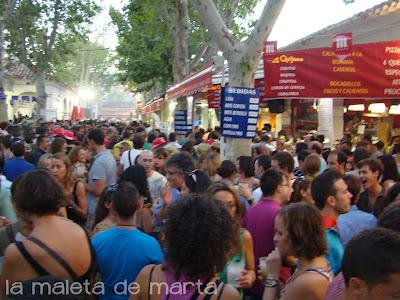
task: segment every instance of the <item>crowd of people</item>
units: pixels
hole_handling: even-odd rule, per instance
[[[283,137],[275,138],[267,125],[258,133],[251,146],[251,156],[241,156],[235,161],[221,159],[220,129],[206,131],[199,127],[179,137],[174,133],[167,134],[140,122],[116,123],[89,121],[78,123],[60,121],[23,125],[0,122],[0,218],[1,296],[7,299],[164,299],[262,299],[369,300],[396,299],[400,297],[400,137],[394,137],[388,146],[381,142],[373,143],[369,135],[358,137],[347,134],[331,147],[325,147],[323,136],[312,132],[289,145]]]

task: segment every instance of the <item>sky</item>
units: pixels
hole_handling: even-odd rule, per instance
[[[345,5],[342,0],[286,0],[286,3],[274,27],[269,39],[278,41],[279,48],[287,45],[312,33],[331,25],[346,19],[358,13],[385,1],[379,0],[356,0],[355,3]],[[115,28],[111,24],[111,20],[108,14],[109,7],[112,6],[117,9],[121,9],[129,0],[96,0],[104,9],[102,13],[95,18],[93,25],[93,30],[90,39],[99,43],[112,50],[115,50],[118,40],[115,32]],[[256,8],[252,18],[257,19],[261,14],[267,0],[262,0]]]

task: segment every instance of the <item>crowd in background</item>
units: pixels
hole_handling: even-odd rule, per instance
[[[331,147],[327,147],[325,136],[311,131],[296,142],[281,135],[276,138],[268,124],[258,132],[251,145],[251,156],[240,156],[234,161],[221,159],[224,148],[219,128],[206,131],[198,126],[184,136],[167,134],[142,122],[87,121],[78,123],[59,121],[25,125],[0,122],[0,220],[1,292],[9,298],[17,297],[10,287],[21,282],[25,294],[34,294],[29,285],[33,282],[63,284],[68,280],[77,283],[89,282],[93,286],[100,282],[105,285],[101,293],[83,293],[75,298],[126,299],[317,299],[396,299],[400,297],[400,137],[393,137],[389,145],[380,141],[372,142],[372,137],[346,134]],[[168,287],[189,282],[199,282],[198,286],[189,286],[178,291]],[[134,282],[138,287],[137,294],[125,288]],[[64,294],[53,299],[76,299]],[[166,284],[158,289],[153,289],[153,284]],[[208,294],[210,284],[215,288]]]

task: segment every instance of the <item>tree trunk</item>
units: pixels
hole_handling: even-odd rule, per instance
[[[0,22],[0,97],[4,96],[5,98],[5,92],[4,83],[5,76],[4,55],[4,23],[2,19]],[[1,103],[1,111],[0,120],[3,121],[8,121],[8,108],[7,99],[3,98],[3,100],[0,99]]]
[[[40,118],[45,119],[46,117],[46,112],[47,96],[45,84],[46,82],[46,73],[47,72],[43,71],[39,73],[38,73],[36,77],[36,90],[38,107],[38,114]]]
[[[229,72],[229,85],[239,87],[254,87],[254,76],[261,58],[262,48],[263,43],[269,35],[284,5],[285,0],[268,0],[263,10],[261,17],[257,22],[253,30],[246,40],[240,41],[233,35],[212,0],[193,0],[192,2],[199,13],[203,23],[208,29],[211,38],[223,53],[228,62]],[[244,155],[251,155],[251,140],[247,139],[239,139],[227,138],[226,153],[224,158],[234,160],[239,156]]]
[[[187,0],[174,0],[175,12],[175,18],[173,24],[173,29],[174,47],[173,70],[174,82],[180,81],[189,74],[190,65],[189,62],[188,37],[189,33],[189,23],[188,8],[188,4]]]

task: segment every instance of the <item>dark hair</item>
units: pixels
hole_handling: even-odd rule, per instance
[[[122,139],[129,139],[133,134],[134,133],[130,130],[126,130],[128,129],[124,130],[123,134],[122,135]]]
[[[378,150],[382,150],[385,146],[384,142],[380,140],[379,141],[375,143],[375,145]]]
[[[11,149],[11,150],[15,157],[20,157],[24,156],[25,152],[25,146],[23,142],[16,142],[12,144]]]
[[[304,166],[306,175],[308,175],[315,176],[319,171],[321,167],[321,159],[319,155],[315,153],[310,153],[312,154],[308,155],[304,161]]]
[[[400,233],[400,202],[398,201],[393,203],[392,203],[383,210],[378,219],[378,226],[393,230],[399,233]]]
[[[273,160],[277,161],[279,166],[282,169],[287,167],[288,173],[292,173],[294,168],[294,160],[292,156],[288,152],[284,151],[279,151],[272,156],[272,160]]]
[[[111,203],[111,198],[112,192],[107,189],[107,186],[105,189],[98,200],[94,216],[94,221],[91,227],[91,231],[93,231],[97,224],[104,220],[107,216],[109,214],[109,210],[105,206],[106,203]]]
[[[167,159],[169,154],[167,150],[163,147],[158,147],[160,148],[155,149],[153,153],[154,153],[154,157],[159,158]]]
[[[42,134],[38,136],[37,139],[37,145],[39,146],[44,139],[49,137],[47,136],[49,135]]]
[[[325,136],[323,134],[318,134],[316,137],[318,142],[319,141],[322,145],[325,139]]]
[[[205,172],[196,169],[189,173],[185,175],[185,183],[191,193],[196,193],[200,194],[205,192],[211,184],[211,180]]]
[[[126,181],[124,181],[119,183],[115,191],[111,194],[111,199],[113,207],[120,218],[127,219],[134,215],[138,207],[139,201],[139,193],[137,189],[133,183]]]
[[[382,165],[381,161],[378,160],[373,158],[368,158],[358,162],[357,167],[359,169],[360,169],[365,166],[368,166],[371,171],[375,173],[376,172],[378,172],[378,177],[380,177],[382,173],[383,169],[383,165]]]
[[[235,163],[230,160],[223,160],[218,170],[218,175],[220,175],[223,179],[228,178],[234,174],[238,172],[237,168]]]
[[[169,134],[168,138],[169,142],[175,142],[176,140],[176,134],[173,132]]]
[[[311,154],[310,151],[306,150],[302,150],[298,153],[297,158],[298,156],[298,161],[302,161],[304,162],[307,156],[309,156]]]
[[[49,173],[49,172],[42,169],[36,169],[23,174],[19,182],[14,194],[16,209],[20,212],[41,216],[47,214],[56,214],[60,208],[65,204],[65,195],[62,187]]]
[[[364,231],[350,240],[345,250],[342,262],[342,270],[346,285],[349,286],[350,278],[357,277],[364,281],[369,289],[380,283],[388,282],[391,275],[400,273],[400,236],[398,232],[383,228],[377,228]]]
[[[273,196],[276,191],[279,185],[283,182],[283,178],[286,177],[284,173],[275,169],[271,168],[266,171],[265,171],[260,180],[260,187],[262,191],[264,197]]]
[[[95,128],[90,130],[87,136],[88,140],[92,140],[98,145],[103,145],[104,143],[105,138],[104,134],[102,130],[98,128]]]
[[[12,136],[10,135],[4,135],[6,136],[1,136],[1,142],[4,147],[4,148],[9,149],[11,149],[12,141]]]
[[[190,153],[192,153],[194,148],[194,142],[192,141],[188,141],[182,146],[181,151],[182,151]]]
[[[298,142],[297,144],[296,142],[295,148],[295,152],[298,156],[300,152],[304,150],[308,150],[308,145],[306,143],[302,142]]]
[[[352,195],[351,201],[351,205],[355,204],[358,200],[361,189],[361,183],[359,178],[353,175],[346,174],[343,178],[347,186],[348,190]]]
[[[345,152],[341,151],[340,151],[336,153],[337,155],[337,160],[339,165],[346,164],[347,162],[347,154]],[[330,152],[333,153],[335,152]]]
[[[316,177],[313,181],[311,187],[312,198],[313,198],[315,202],[317,207],[322,210],[325,206],[326,200],[329,196],[336,196],[336,190],[334,184],[343,177],[339,173],[334,170],[327,170],[321,174]]]
[[[119,179],[119,183],[124,182],[129,182],[135,185],[140,195],[141,196],[145,198],[144,204],[151,204],[152,200],[148,185],[147,176],[146,177],[146,172],[143,166],[138,164],[135,164],[135,165],[128,167],[121,175]]]
[[[383,183],[385,181],[390,179],[396,181],[396,182],[400,180],[399,173],[398,171],[396,162],[393,156],[389,155],[383,155],[378,158],[381,162],[383,166],[382,178],[381,182]]]
[[[260,155],[254,160],[258,162],[258,166],[262,166],[264,170],[265,171],[271,168],[271,157],[268,155]]]
[[[134,138],[133,139],[133,145],[134,149],[142,149],[145,143],[145,137],[144,139],[143,135],[139,134],[135,134]]]
[[[0,173],[1,175],[4,169],[5,161],[4,153],[3,150],[0,149]]]
[[[302,200],[301,191],[307,191],[310,186],[311,186],[312,180],[308,178],[299,178],[294,181],[292,186],[293,190],[292,194],[291,195],[290,203],[292,203],[301,202]]]
[[[155,139],[156,137],[154,133],[150,132],[147,136],[147,141],[148,143],[152,143]]]
[[[324,229],[322,216],[320,212],[315,206],[304,203],[293,203],[281,209],[278,215],[282,221],[288,233],[290,247],[293,251],[294,256],[298,258],[302,257],[311,260],[317,257],[327,255],[327,244],[325,236],[325,229]]]
[[[53,154],[61,152],[61,149],[64,144],[66,144],[66,140],[64,138],[60,137],[55,137],[50,144],[49,151],[49,153]]]
[[[353,157],[353,161],[356,166],[361,160],[362,160],[366,159],[370,157],[370,153],[368,151],[365,147],[358,147],[354,150]]]
[[[311,144],[310,149],[310,150],[314,150],[316,153],[320,155],[322,153],[322,149],[319,144],[320,143],[315,142]]]
[[[173,270],[176,279],[183,275],[190,280],[196,280],[199,278],[212,278],[216,272],[221,272],[224,268],[236,238],[235,222],[231,216],[223,203],[206,194],[201,195],[195,194],[191,194],[172,204],[168,210],[165,231],[166,260]]]
[[[166,161],[165,168],[172,166],[178,169],[181,173],[186,174],[194,170],[195,166],[193,160],[187,152],[182,152],[174,154]]]
[[[398,182],[391,186],[390,189],[388,191],[386,200],[385,205],[388,205],[394,202],[397,196],[400,192],[400,183]]]
[[[255,171],[253,159],[249,156],[239,156],[237,160],[238,160],[239,164],[239,173],[243,173],[246,178],[254,176],[254,171]]]

